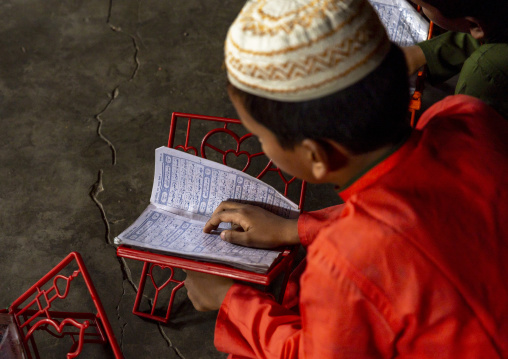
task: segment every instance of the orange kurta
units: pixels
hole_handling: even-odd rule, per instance
[[[300,280],[299,313],[278,304],[265,294],[245,285],[235,284],[229,291],[218,314],[214,342],[218,349],[240,357],[271,358],[508,358],[508,122],[480,101],[471,97],[459,95],[447,98],[435,105],[422,116],[416,129],[406,143],[340,193],[346,204],[301,216],[298,225],[302,243],[308,247],[307,266]]]

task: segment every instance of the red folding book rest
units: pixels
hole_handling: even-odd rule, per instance
[[[305,190],[305,183],[292,178],[288,180],[259,149],[251,149],[248,144],[255,144],[260,148],[251,133],[237,134],[245,130],[237,119],[224,118],[180,113],[173,113],[170,128],[168,147],[179,149],[192,154],[217,161],[227,165],[229,161],[233,162],[242,157],[246,162],[240,169],[260,179],[266,179],[270,173],[283,187],[281,191],[286,197],[298,197],[299,209],[303,206]],[[183,282],[174,277],[174,268],[190,270],[214,274],[264,286],[270,285],[280,274],[284,273],[279,299],[281,301],[298,247],[289,248],[284,251],[279,261],[265,274],[254,273],[225,265],[201,262],[133,248],[125,245],[120,245],[117,250],[117,256],[136,260],[144,262],[138,290],[133,309],[133,313],[139,316],[168,323],[172,306],[176,292],[183,286]],[[141,301],[146,294],[145,287],[147,283],[151,286],[150,290],[154,290],[150,313],[145,312],[140,310]],[[166,289],[171,290],[167,309],[164,315],[156,315],[161,292]],[[169,276],[161,285],[157,284],[153,271],[157,269],[169,269]]]
[[[112,329],[94,286],[81,257],[78,252],[72,252],[21,296],[13,302],[7,310],[1,310],[0,314],[4,319],[8,315],[11,322],[10,328],[15,327],[15,333],[10,333],[19,339],[20,345],[17,349],[13,348],[8,354],[0,352],[0,356],[12,354],[14,352],[25,354],[20,358],[41,358],[36,344],[35,333],[39,331],[44,331],[57,338],[70,338],[72,344],[67,355],[68,359],[77,357],[82,351],[84,344],[93,343],[107,344],[111,346],[115,358],[123,358],[121,351],[114,336]],[[83,279],[95,307],[96,313],[69,312],[55,311],[53,305],[63,306],[68,309],[71,301],[68,297],[71,285],[76,286],[76,282]],[[83,296],[77,296],[78,304],[82,304]],[[71,271],[75,269],[70,275],[63,275],[64,271]],[[76,300],[71,303],[76,305]]]

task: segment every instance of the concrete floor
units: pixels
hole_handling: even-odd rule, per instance
[[[80,252],[91,275],[123,352],[126,358],[225,358],[213,346],[214,313],[199,313],[193,309],[184,292],[176,298],[175,307],[177,311],[167,325],[139,318],[131,313],[141,266],[135,261],[118,261],[112,239],[136,219],[148,203],[153,179],[154,149],[166,144],[171,113],[175,111],[227,117],[237,117],[225,91],[225,73],[222,67],[224,38],[228,27],[242,6],[242,0],[193,0],[179,1],[47,0],[43,1],[3,0],[0,4],[0,119],[2,126],[0,133],[0,204],[2,211],[0,218],[0,308],[5,308],[71,251]],[[314,209],[338,202],[329,187],[309,188],[306,209]],[[42,358],[63,358],[69,345],[48,335],[39,337]],[[429,103],[451,91],[452,86],[429,88],[424,98]],[[100,346],[92,346],[81,357],[110,358],[113,354]],[[90,309],[92,304],[77,300]]]

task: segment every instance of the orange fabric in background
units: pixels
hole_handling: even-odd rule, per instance
[[[433,106],[423,115],[409,140],[398,150],[340,193],[346,204],[302,215],[298,224],[301,241],[308,246],[307,265],[300,282],[299,313],[278,304],[265,294],[248,286],[236,284],[230,289],[220,309],[216,324],[215,343],[218,350],[236,354],[232,357],[266,358],[508,358],[508,122],[480,101],[471,97],[461,95],[449,97]]]

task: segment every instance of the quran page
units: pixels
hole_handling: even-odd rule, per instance
[[[222,164],[166,147],[161,147],[156,150],[156,164],[152,192],[150,202],[158,207],[174,213],[206,222],[213,212],[222,201],[229,200],[247,201],[258,205],[280,216],[287,218],[297,218],[299,214],[298,206],[278,192],[271,186],[245,173]]]
[[[387,31],[389,38],[399,46],[410,46],[422,41],[426,40],[429,28],[429,22],[419,13],[415,9],[407,0],[369,0],[371,4],[378,14]]]
[[[123,232],[115,239],[115,243],[147,248],[159,252],[163,252],[182,257],[231,265],[235,267],[261,273],[266,272],[280,255],[280,251],[255,249],[229,243],[222,240],[218,234],[211,234],[203,233],[203,222],[184,217],[160,209],[150,204],[141,215],[127,230]]]

